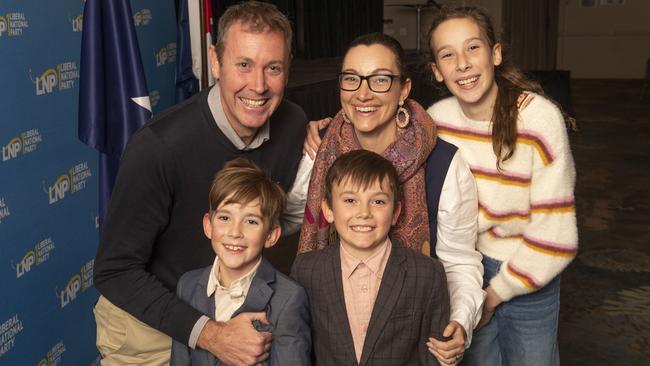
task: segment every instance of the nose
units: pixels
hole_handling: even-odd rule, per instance
[[[362,80],[358,90],[357,89],[356,95],[357,99],[362,100],[367,100],[371,98],[372,96],[372,92],[369,87],[369,80],[365,79],[366,80]]]
[[[462,72],[468,70],[471,66],[468,59],[463,53],[459,53],[458,57],[457,58],[457,70]]]
[[[238,222],[232,221],[230,225],[228,227],[227,232],[228,236],[235,238],[239,238],[243,236],[242,231],[240,225],[242,225]]]
[[[252,72],[250,83],[250,89],[258,94],[263,94],[267,91],[268,85],[266,79],[266,74],[264,73],[264,69],[257,69]]]
[[[368,203],[363,203],[358,206],[358,209],[356,217],[360,219],[368,219],[372,217],[371,211]]]

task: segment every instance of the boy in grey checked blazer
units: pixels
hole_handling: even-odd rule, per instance
[[[370,207],[383,201],[371,197],[367,208],[357,208],[364,205],[364,190],[378,186],[389,195],[387,201],[394,200],[393,215],[399,215],[399,192],[397,176],[392,165],[381,156],[365,150],[358,150],[340,156],[330,169],[326,179],[327,194],[323,207],[324,214],[330,224],[334,223],[340,236],[333,244],[322,250],[299,255],[294,262],[291,275],[308,292],[312,322],[313,359],[315,365],[370,365],[374,366],[393,365],[438,365],[438,361],[428,350],[426,344],[429,337],[443,339],[442,333],[449,320],[449,298],[443,266],[436,260],[405,248],[393,240],[369,321],[360,359],[357,359],[345,300],[341,259],[341,249],[355,248],[356,232],[350,236],[340,230],[334,219],[342,205],[336,203],[341,186],[345,185],[345,192],[356,192],[358,199],[356,195],[342,197],[346,210],[363,212],[364,220],[369,220],[368,225],[378,230],[382,226]],[[357,223],[354,212],[347,214]],[[386,240],[390,224],[382,237]]]

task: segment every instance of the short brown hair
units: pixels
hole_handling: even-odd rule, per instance
[[[287,50],[291,54],[293,35],[291,25],[288,19],[275,5],[256,1],[247,1],[229,7],[219,19],[216,41],[216,52],[218,61],[221,63],[225,47],[225,41],[226,33],[233,24],[240,22],[246,26],[245,31],[255,33],[260,33],[268,31],[277,31],[283,33]]]
[[[247,204],[259,198],[261,215],[267,220],[271,227],[279,224],[279,218],[285,207],[285,194],[282,188],[276,183],[271,181],[263,171],[248,159],[242,158],[237,158],[226,163],[222,169],[216,173],[211,186],[209,195],[210,213],[210,217],[212,218],[219,205],[232,203]]]
[[[380,155],[370,151],[361,149],[345,153],[337,158],[327,172],[325,183],[325,191],[324,196],[328,205],[332,208],[332,190],[334,184],[339,184],[345,180],[362,189],[366,189],[371,185],[378,182],[383,185],[386,181],[394,196],[394,205],[396,206],[400,199],[401,193],[401,189],[397,172],[392,163]]]

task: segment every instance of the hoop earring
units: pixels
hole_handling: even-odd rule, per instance
[[[344,112],[341,114],[343,115],[343,119],[345,123],[351,124],[351,122],[348,117],[346,113]]]
[[[399,107],[398,109],[395,117],[396,123],[398,127],[403,129],[407,127],[410,121],[410,114],[409,114],[407,109],[403,107],[404,102],[403,101],[399,103]]]

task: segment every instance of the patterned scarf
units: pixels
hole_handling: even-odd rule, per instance
[[[405,105],[410,114],[410,122],[406,128],[397,128],[396,139],[384,152],[383,156],[393,164],[397,171],[403,192],[401,213],[397,223],[391,230],[390,235],[405,246],[419,252],[423,250],[428,251],[429,236],[428,217],[426,198],[424,163],[436,144],[436,131],[434,122],[425,110],[415,101],[407,99]],[[338,156],[350,151],[362,149],[355,135],[353,124],[344,121],[342,109],[333,119],[322,141],[312,170],[303,225],[302,224],[298,253],[322,249],[330,244],[329,225],[321,210],[321,203],[324,197],[325,179],[328,170]]]

